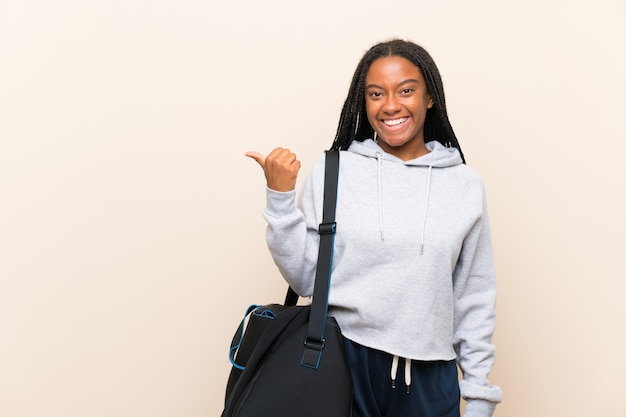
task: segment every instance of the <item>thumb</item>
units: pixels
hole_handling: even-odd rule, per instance
[[[265,157],[261,153],[254,151],[250,151],[245,153],[245,156],[249,157],[253,159],[264,169],[265,167]]]

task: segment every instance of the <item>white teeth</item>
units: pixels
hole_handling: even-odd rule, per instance
[[[405,117],[403,118],[391,120],[384,120],[383,123],[390,126],[394,126],[402,123],[408,119]]]

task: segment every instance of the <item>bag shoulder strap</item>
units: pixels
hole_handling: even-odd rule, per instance
[[[302,365],[316,369],[319,365],[325,342],[324,336],[326,328],[326,321],[328,309],[328,299],[332,267],[333,246],[336,229],[335,215],[336,211],[337,194],[339,167],[339,151],[326,151],[323,213],[323,218],[318,230],[320,241],[314,290],[307,333],[304,343],[305,347],[302,359]]]

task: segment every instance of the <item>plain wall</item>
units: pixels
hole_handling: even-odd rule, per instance
[[[248,304],[282,300],[286,287],[271,260],[264,241],[264,180],[258,165],[242,155],[249,149],[266,153],[278,145],[292,148],[302,160],[302,177],[333,139],[339,114],[356,63],[372,43],[398,36],[423,44],[435,58],[444,79],[450,117],[468,161],[485,179],[494,238],[499,290],[495,341],[499,357],[490,379],[504,390],[504,400],[495,413],[499,417],[626,416],[624,351],[626,326],[624,255],[626,237],[623,156],[626,150],[624,127],[626,4],[622,1],[370,1],[198,1],[113,0],[99,3],[74,0],[3,0],[0,11],[0,417],[204,417],[220,415],[229,367],[227,352],[233,332]]]

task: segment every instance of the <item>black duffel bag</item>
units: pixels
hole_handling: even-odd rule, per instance
[[[328,151],[326,157],[323,223],[319,226],[320,244],[313,299],[310,306],[296,306],[297,296],[290,288],[284,305],[276,304],[250,307],[245,315],[249,317],[247,325],[242,322],[235,333],[231,347],[230,357],[233,365],[227,385],[225,406],[221,417],[350,417],[352,406],[352,383],[349,370],[344,356],[343,341],[340,329],[334,318],[327,315],[333,241],[336,225],[334,221],[335,214],[339,151]]]

